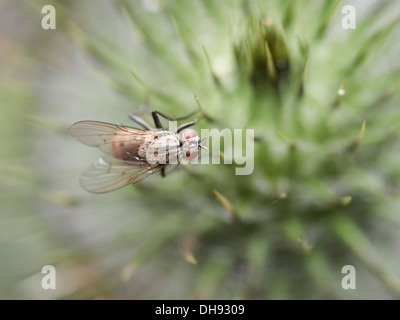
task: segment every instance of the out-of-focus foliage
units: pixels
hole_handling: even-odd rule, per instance
[[[238,1],[186,0],[52,1],[57,13],[57,30],[41,29],[42,9],[46,1],[8,1],[0,3],[0,130],[1,134],[0,181],[0,298],[56,299],[129,298],[216,298],[223,299],[398,298],[400,294],[399,213],[399,132],[400,29],[398,1]],[[207,118],[202,118],[194,128],[255,128],[255,171],[250,176],[235,176],[235,165],[195,165],[184,167],[164,179],[154,175],[134,186],[99,196],[87,193],[78,186],[79,173],[102,153],[79,144],[68,135],[68,126],[77,121],[88,119],[131,125],[127,115],[144,104],[172,116],[187,114],[198,107],[193,92],[197,94]],[[57,290],[44,291],[41,286],[41,267],[50,264],[57,269]],[[343,30],[341,8],[348,3],[354,5],[357,13],[357,29]],[[342,290],[343,265],[354,265],[357,272],[357,290]]]

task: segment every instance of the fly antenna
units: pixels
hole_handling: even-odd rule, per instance
[[[200,139],[199,142],[199,146],[201,149],[208,150],[208,146],[207,148],[204,144],[203,146],[203,142],[209,137],[207,136],[205,137]]]

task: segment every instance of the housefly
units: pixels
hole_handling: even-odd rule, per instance
[[[81,186],[88,191],[94,193],[105,193],[139,181],[158,171],[165,177],[166,168],[180,163],[182,159],[191,160],[198,156],[199,148],[207,149],[202,143],[205,139],[200,139],[195,130],[188,128],[196,123],[198,119],[181,125],[173,132],[164,130],[158,115],[172,121],[180,120],[166,116],[158,111],[153,111],[152,116],[157,129],[152,129],[145,121],[134,114],[129,115],[131,119],[143,127],[143,129],[97,121],[80,121],[70,126],[69,133],[81,143],[101,149],[105,154],[83,173],[80,179]],[[182,130],[182,137],[178,136]]]

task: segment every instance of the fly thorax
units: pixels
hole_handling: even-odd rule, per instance
[[[178,159],[179,149],[179,136],[175,134],[169,133],[165,133],[160,135],[157,139],[154,139],[148,144],[146,152],[146,159],[148,163],[155,164],[162,164],[175,163],[180,160]]]

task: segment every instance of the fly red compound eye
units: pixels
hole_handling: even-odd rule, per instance
[[[198,154],[198,151],[186,151],[185,156],[186,159],[188,160],[192,160],[196,158]]]
[[[197,135],[196,131],[192,129],[186,129],[183,133],[183,137],[184,139],[188,139],[196,137]]]

